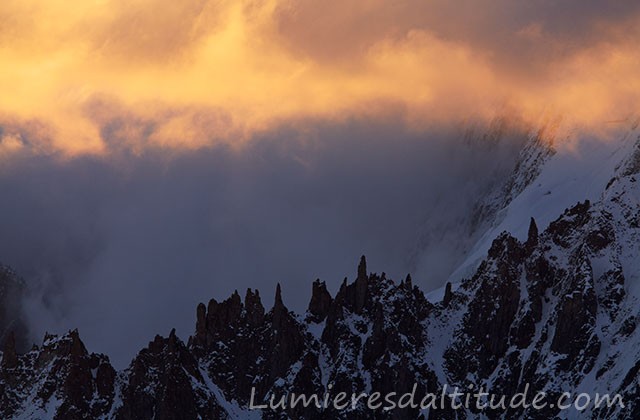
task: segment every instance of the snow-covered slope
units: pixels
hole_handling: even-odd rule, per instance
[[[522,150],[514,172],[504,185],[481,203],[479,207],[493,209],[486,218],[489,223],[485,231],[468,253],[464,261],[452,274],[449,279],[455,286],[463,278],[472,275],[489,248],[494,238],[506,230],[519,239],[525,239],[530,217],[534,217],[540,227],[545,227],[567,208],[578,202],[587,199],[594,202],[600,199],[607,185],[616,174],[617,168],[624,163],[633,152],[640,135],[639,119],[630,119],[623,122],[618,122],[606,140],[601,136],[577,135],[572,138],[559,139],[539,131]],[[435,300],[442,296],[444,288],[430,294]]]

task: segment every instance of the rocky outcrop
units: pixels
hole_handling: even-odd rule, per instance
[[[122,405],[115,410],[115,418],[124,420],[133,419],[218,419],[226,417],[226,413],[218,403],[206,380],[197,360],[172,330],[167,339],[157,335],[149,345],[138,354],[123,375],[124,385],[121,391]]]
[[[4,419],[19,416],[26,418],[38,418],[45,417],[59,419],[75,419],[96,418],[109,414],[114,401],[116,373],[106,356],[88,353],[79,336],[78,332],[74,330],[62,336],[46,335],[41,348],[36,347],[27,353],[15,356],[9,349],[11,362],[3,362],[0,368],[0,413]]]
[[[312,284],[312,296],[308,308],[309,314],[313,317],[313,321],[320,322],[326,318],[329,312],[333,300],[326,287],[326,284],[318,279]]]

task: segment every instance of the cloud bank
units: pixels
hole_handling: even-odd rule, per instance
[[[623,118],[637,109],[640,79],[638,75],[640,6],[634,1],[603,2],[570,0],[560,3],[542,0],[532,2],[492,1],[375,1],[187,0],[175,4],[158,0],[63,1],[9,0],[0,4],[0,60],[3,70],[0,74],[0,122],[6,134],[2,142],[5,151],[15,144],[72,155],[109,153],[110,136],[126,139],[136,151],[150,146],[175,149],[195,149],[224,142],[238,146],[257,134],[300,119],[317,118],[338,122],[358,117],[402,114],[407,125],[416,128],[461,116],[489,120],[506,109],[534,122],[548,114],[560,114],[577,126],[597,125],[607,120]]]

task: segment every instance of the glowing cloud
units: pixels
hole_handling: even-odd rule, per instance
[[[507,110],[532,121],[547,113],[562,115],[577,125],[598,124],[605,120],[623,118],[636,111],[640,94],[640,52],[635,41],[640,14],[634,2],[618,2],[615,7],[571,0],[559,13],[556,6],[542,2],[535,8],[514,5],[510,2],[450,2],[316,1],[189,0],[174,2],[155,0],[50,0],[4,0],[0,6],[0,123],[3,133],[0,148],[2,154],[19,152],[25,145],[47,153],[102,153],[121,146],[138,154],[148,147],[197,148],[223,141],[238,145],[259,131],[305,119],[343,120],[355,116],[378,116],[401,112],[407,123],[417,127],[473,117],[486,118]],[[573,31],[560,30],[571,20]]]

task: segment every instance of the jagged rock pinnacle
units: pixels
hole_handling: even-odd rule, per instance
[[[308,308],[309,313],[314,317],[316,321],[320,322],[325,319],[328,314],[332,302],[332,298],[326,287],[326,284],[318,279],[312,283],[312,296]]]
[[[177,352],[179,345],[179,340],[176,334],[176,332],[175,328],[172,328],[169,335],[167,342],[168,342],[168,348],[170,353],[174,353]]]
[[[203,303],[199,303],[197,307],[196,322],[196,334],[201,335],[206,333],[206,307]]]
[[[281,287],[280,283],[277,283],[275,295],[275,302],[274,306],[284,306],[283,303],[281,293]]]
[[[361,258],[358,268],[358,276],[355,282],[355,309],[354,307],[356,313],[361,313],[365,306],[367,297],[368,281],[367,269],[366,264],[366,259],[364,255]]]
[[[71,356],[79,357],[88,354],[83,342],[81,340],[79,334],[78,329],[75,329],[69,332],[69,336],[71,339],[71,347],[70,352]]]
[[[442,302],[443,306],[446,307],[448,306],[451,300],[452,296],[452,286],[450,282],[446,282],[445,290]]]
[[[358,266],[358,274],[357,278],[358,280],[367,278],[367,274],[366,257],[363,255],[360,260],[360,262]]]
[[[264,309],[257,288],[254,293],[250,288],[248,288],[245,297],[245,306],[247,321],[251,326],[256,327],[262,324],[264,317]]]
[[[534,218],[532,216],[530,222],[530,223],[528,231],[528,235],[527,240],[525,244],[525,247],[529,250],[533,249],[538,243],[538,229]]]

